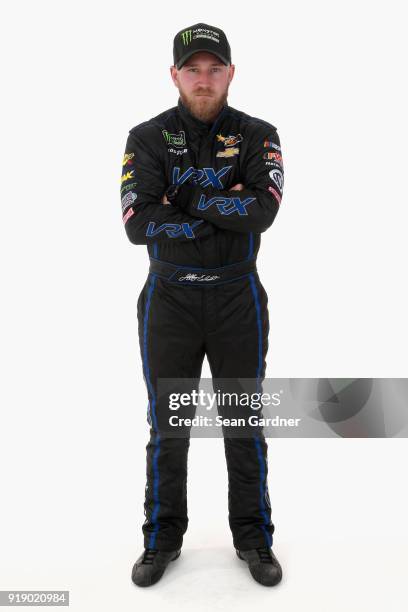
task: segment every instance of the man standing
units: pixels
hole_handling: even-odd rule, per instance
[[[260,235],[271,226],[279,208],[283,185],[283,167],[279,138],[275,126],[230,107],[227,102],[228,88],[234,74],[229,44],[223,30],[201,23],[179,32],[174,38],[172,79],[179,92],[178,105],[130,130],[124,155],[121,194],[123,220],[128,238],[134,244],[146,244],[150,260],[149,274],[138,300],[139,334],[144,376],[149,398],[147,419],[150,426],[150,438],[147,448],[147,482],[145,494],[144,551],[133,567],[132,580],[139,586],[149,586],[160,579],[170,561],[178,558],[187,526],[187,460],[190,438],[162,435],[159,425],[160,417],[169,407],[157,393],[158,380],[165,378],[200,379],[203,358],[207,355],[213,378],[253,378],[259,388],[265,374],[269,326],[266,293],[256,272],[256,259],[260,244]],[[267,445],[262,433],[245,438],[224,436],[229,486],[229,522],[237,555],[246,562],[254,579],[265,585],[275,585],[281,580],[282,570],[271,549],[274,531],[267,485]]]

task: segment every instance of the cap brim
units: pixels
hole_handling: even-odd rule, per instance
[[[180,69],[190,57],[196,53],[201,52],[206,52],[214,55],[218,57],[225,65],[229,65],[229,61],[223,56],[217,52],[215,51],[210,50],[207,48],[200,48],[188,52],[178,61],[176,65],[177,69]]]

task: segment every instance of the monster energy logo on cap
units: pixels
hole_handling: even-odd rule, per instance
[[[172,134],[170,133],[166,130],[162,130],[163,135],[167,144],[172,145],[176,147],[184,147],[186,144],[185,136],[185,132],[184,131],[180,131],[180,132],[176,134]]]
[[[228,41],[224,32],[217,27],[202,23],[197,23],[179,31],[174,38],[173,47],[173,56],[174,64],[178,70],[182,67],[189,58],[197,52],[209,52],[216,56],[226,65],[231,65],[231,50]]]
[[[184,45],[189,45],[187,44],[191,43],[192,37],[192,30],[187,30],[181,33],[182,40]]]

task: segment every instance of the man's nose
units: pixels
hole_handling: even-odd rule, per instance
[[[201,71],[198,76],[198,80],[197,82],[199,85],[206,86],[210,85],[211,82],[210,77],[210,73],[207,71]]]

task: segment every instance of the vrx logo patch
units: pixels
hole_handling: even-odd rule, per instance
[[[191,225],[188,223],[177,224],[169,223],[162,224],[156,228],[156,223],[153,221],[149,222],[146,234],[147,237],[153,237],[162,232],[162,231],[166,232],[167,236],[170,238],[175,238],[179,237],[184,234],[188,238],[192,239],[196,237],[195,236],[193,230],[198,224],[203,223],[203,219],[195,222]]]
[[[211,185],[212,186],[219,189],[223,189],[224,186],[220,179],[228,173],[232,166],[225,166],[217,172],[212,168],[196,169],[192,167],[188,168],[184,173],[180,175],[181,167],[174,167],[173,170],[172,183],[181,185],[192,178],[193,182],[204,187]]]
[[[229,198],[221,197],[215,197],[211,198],[206,201],[207,197],[203,194],[200,198],[197,208],[199,210],[205,210],[215,204],[222,215],[229,215],[237,211],[239,215],[247,215],[246,206],[256,200],[256,198],[249,197],[243,200],[238,197]]]

